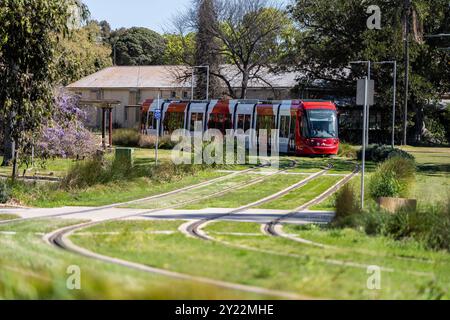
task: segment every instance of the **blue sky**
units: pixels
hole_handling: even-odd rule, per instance
[[[90,8],[92,19],[100,20],[107,20],[111,25],[113,29],[124,27],[131,27],[133,26],[146,27],[156,31],[161,32],[170,28],[170,19],[179,12],[184,11],[187,6],[191,3],[191,0],[82,0]]]

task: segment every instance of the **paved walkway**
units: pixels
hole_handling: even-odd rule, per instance
[[[179,210],[169,209],[145,214],[151,210],[141,209],[117,208],[111,208],[99,210],[93,207],[63,207],[61,208],[45,209],[41,208],[35,209],[0,209],[0,214],[15,214],[23,218],[49,218],[56,215],[65,214],[59,218],[69,219],[99,221],[124,218],[136,220],[149,220],[154,219],[177,220],[200,220],[220,214],[226,214],[236,209],[225,208],[194,210]],[[248,209],[240,213],[227,216],[222,219],[227,221],[267,223],[290,212],[289,210]],[[320,211],[304,211],[293,216],[286,220],[287,223],[312,223],[310,222],[325,223],[330,222],[334,215],[334,212]]]

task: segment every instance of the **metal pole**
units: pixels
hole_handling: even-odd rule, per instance
[[[207,78],[206,93],[206,100],[209,100],[209,93],[210,77],[210,67],[208,66],[206,66],[207,72]]]
[[[408,108],[409,86],[409,63],[410,65],[409,58],[409,37],[410,27],[409,20],[410,16],[411,0],[405,0],[405,41],[404,39],[405,45],[405,85],[404,108],[404,117],[403,140],[403,145],[407,146],[407,138],[408,116]]]
[[[393,94],[393,104],[392,123],[392,148],[395,148],[395,130],[396,112],[396,96],[397,88],[396,90],[397,78],[397,61],[394,61],[394,75]]]
[[[191,85],[191,100],[194,100],[194,73],[195,67],[193,67],[192,70]]]
[[[155,157],[155,164],[157,167],[158,163],[158,154],[159,142],[159,138],[160,124],[161,118],[157,119],[157,127],[156,140]],[[160,93],[158,93],[158,110],[160,107]],[[161,111],[161,117],[162,115],[162,109]]]
[[[370,122],[370,107],[368,99],[367,102],[366,100],[367,108],[367,122],[366,131],[367,129],[366,136],[366,146],[370,145],[369,144],[369,140]],[[368,73],[367,80],[370,81],[371,79],[371,61],[368,61]],[[367,83],[366,94],[368,95],[368,85]],[[368,98],[368,96],[366,97]]]
[[[364,209],[365,193],[365,169],[366,147],[366,138],[367,116],[368,95],[368,77],[366,77],[365,80],[365,99],[363,115],[363,135],[362,140],[363,138],[362,145],[362,161],[361,182],[361,208]]]

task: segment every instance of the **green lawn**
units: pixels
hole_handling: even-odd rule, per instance
[[[306,177],[304,176],[288,175],[276,175],[278,176],[268,177],[263,181],[257,184],[249,186],[245,188],[230,192],[224,195],[182,207],[184,209],[193,210],[207,208],[237,208],[264,198],[280,191],[300,181]]]
[[[272,201],[264,204],[257,208],[266,209],[293,210],[310,201],[320,195],[342,179],[342,177],[330,176],[322,176],[313,180],[302,187],[293,191],[282,197]]]
[[[44,219],[38,221],[14,223],[0,227],[0,300],[27,299],[152,299],[258,299],[271,297],[243,293],[184,280],[179,280],[157,275],[144,273],[67,253],[59,249],[48,246],[42,239],[42,234],[62,227],[79,223],[81,221],[57,220]],[[81,290],[67,290],[66,283],[68,277],[67,268],[74,265],[80,267],[81,275]],[[164,229],[169,228],[164,224],[153,229]]]
[[[19,216],[12,214],[0,214],[0,221],[12,220],[15,219],[19,218]]]
[[[228,232],[242,233],[256,232],[260,226],[256,224],[234,223],[224,222],[207,226],[206,231],[213,230],[212,236],[228,244],[210,242],[188,238],[180,233],[168,234],[156,234],[142,231],[159,227],[159,230],[173,230],[182,223],[175,221],[158,226],[159,222],[128,222],[105,224],[100,228],[83,230],[72,236],[72,240],[77,244],[99,253],[170,270],[272,289],[287,291],[317,298],[352,299],[422,299],[449,298],[450,268],[448,268],[449,256],[443,253],[436,253],[433,263],[405,260],[394,257],[367,255],[350,251],[326,250],[304,245],[281,238],[227,234]],[[394,272],[382,271],[382,290],[372,291],[365,288],[368,278],[366,265],[378,265],[384,268],[393,268]],[[362,268],[343,265],[335,262],[350,262],[362,264]],[[409,271],[435,274],[419,276],[409,273]],[[99,230],[110,232],[94,234]]]
[[[145,177],[137,178],[127,181],[120,181],[112,182],[103,185],[101,184],[84,189],[66,190],[58,188],[58,185],[29,184],[25,183],[15,185],[13,192],[14,197],[20,200],[22,204],[34,207],[46,207],[44,208],[67,206],[98,206],[129,201],[154,195],[164,193],[226,175],[226,173],[221,173],[211,170],[206,170],[198,173],[192,176],[187,176],[176,179],[172,182],[159,183],[151,180]]]

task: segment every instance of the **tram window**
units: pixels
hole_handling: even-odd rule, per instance
[[[251,128],[252,127],[251,122],[251,115],[244,115],[240,114],[239,116],[238,114],[238,120],[237,129],[243,129],[244,131],[245,132]]]
[[[171,134],[174,131],[178,129],[183,129],[184,125],[184,113],[174,112],[167,112],[164,121],[164,130],[167,134]]]
[[[291,124],[290,120],[291,120],[289,116],[281,116],[280,119],[280,128],[279,126],[280,134],[280,138],[289,138],[290,128]]]
[[[331,110],[308,110],[307,113],[308,119],[304,127],[306,131],[306,137],[311,138],[337,138],[337,115],[335,111]],[[306,122],[306,116],[305,119]]]
[[[269,134],[274,127],[275,121],[275,117],[273,116],[258,116],[257,123],[257,128],[256,128],[258,131],[262,129],[264,129],[268,131]]]
[[[190,130],[191,132],[195,131],[195,123],[198,122],[202,122],[203,124],[203,113],[192,113],[191,115]]]

